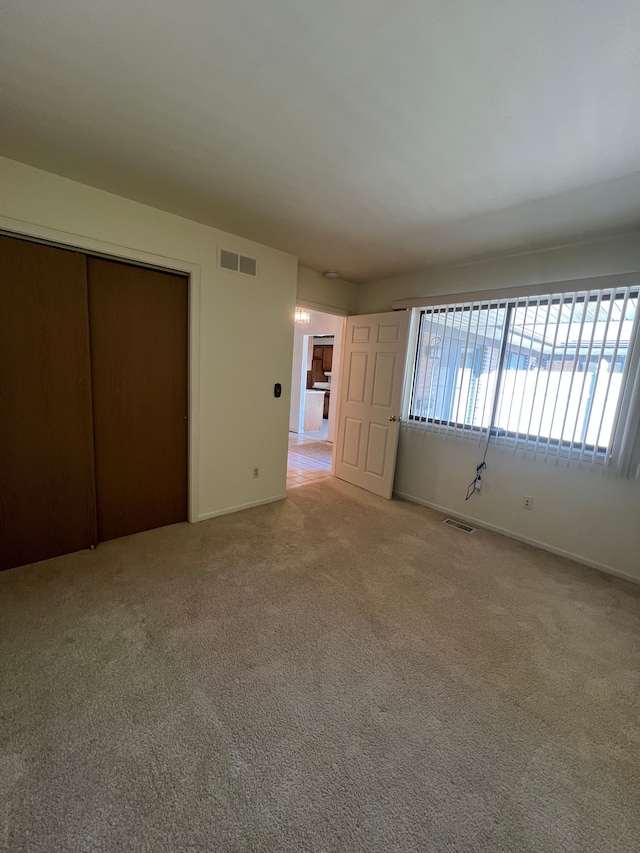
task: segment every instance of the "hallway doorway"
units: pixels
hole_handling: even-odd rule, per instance
[[[287,488],[302,486],[331,476],[334,434],[337,421],[336,415],[340,379],[339,375],[345,317],[301,308],[296,311],[297,317],[294,338],[294,344],[287,475]]]

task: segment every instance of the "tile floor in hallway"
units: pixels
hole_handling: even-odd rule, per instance
[[[289,445],[286,488],[296,488],[331,476],[331,465],[332,443],[326,441],[327,431],[327,422],[325,421],[321,430],[315,432],[296,434],[298,433],[289,432]],[[313,453],[310,452],[313,445]]]

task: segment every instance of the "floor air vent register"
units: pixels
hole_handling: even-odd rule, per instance
[[[471,533],[475,531],[475,528],[472,527],[454,519],[450,518],[443,519],[443,524],[453,527],[466,533]]]

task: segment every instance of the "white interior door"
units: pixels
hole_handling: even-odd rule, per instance
[[[400,423],[401,402],[410,316],[409,310],[387,313],[355,316],[347,318],[345,343],[342,360],[339,418],[333,472],[337,477],[389,499],[392,493]]]

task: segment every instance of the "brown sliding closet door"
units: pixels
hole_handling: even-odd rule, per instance
[[[96,542],[96,523],[86,273],[86,259],[82,254],[0,236],[0,568],[4,569],[87,548]]]
[[[91,358],[99,541],[187,520],[187,325],[188,283],[185,277],[91,257],[87,259],[91,345]]]

